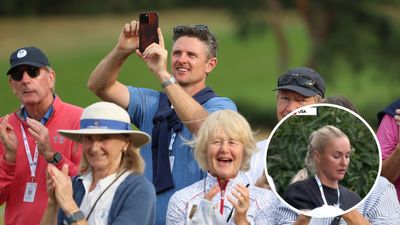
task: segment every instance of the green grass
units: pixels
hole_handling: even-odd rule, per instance
[[[0,34],[0,71],[7,72],[9,54],[20,46],[34,45],[43,49],[48,55],[57,75],[56,92],[65,100],[84,107],[98,99],[86,88],[86,82],[90,73],[101,59],[114,47],[123,24],[132,19],[132,15],[108,15],[93,17],[68,17],[1,19],[0,28],[9,32]],[[208,82],[220,95],[229,97],[250,108],[250,112],[257,110],[261,112],[274,110],[274,95],[272,91],[279,72],[276,67],[277,63],[277,53],[273,33],[269,32],[244,40],[235,37],[232,23],[229,15],[223,11],[208,11],[206,15],[200,10],[180,13],[173,11],[160,12],[160,25],[167,41],[166,45],[170,50],[171,42],[171,31],[173,26],[179,24],[208,24],[212,31],[216,33],[219,38],[220,48],[218,56],[218,66],[209,77]],[[159,83],[148,70],[143,62],[133,54],[124,66],[120,79],[125,83],[152,88],[159,89]],[[298,36],[291,38],[291,46],[298,42],[297,46],[300,50],[294,52],[295,61],[292,65],[300,65],[307,52],[306,38],[302,24],[292,19],[290,29],[294,29]],[[2,92],[3,100],[0,114],[3,115],[16,109],[19,105],[8,86],[6,76],[0,76],[0,88]]]
[[[123,24],[136,17],[137,12],[130,15],[117,15],[29,18],[16,18],[0,19],[0,29],[9,31],[0,33],[0,72],[4,73],[9,69],[8,60],[10,53],[18,47],[33,45],[42,48],[48,55],[57,75],[56,91],[64,100],[84,107],[93,102],[98,100],[86,87],[88,76],[102,58],[114,47]],[[209,77],[208,82],[220,95],[232,98],[239,104],[239,110],[245,114],[251,122],[259,124],[260,120],[263,126],[273,126],[275,122],[275,98],[272,90],[276,84],[276,79],[282,71],[278,68],[278,51],[275,37],[270,28],[264,33],[243,40],[235,37],[232,21],[230,15],[223,11],[211,11],[195,10],[182,12],[182,11],[160,11],[160,25],[165,35],[167,50],[171,45],[171,31],[173,26],[179,24],[208,24],[212,31],[216,33],[219,39],[220,47],[218,55],[218,65]],[[341,94],[349,97],[357,106],[370,123],[375,124],[375,112],[397,97],[396,90],[400,83],[400,79],[388,82],[380,72],[367,68],[357,74],[352,73],[344,63],[338,63],[329,75],[335,77],[327,82],[327,95]],[[290,67],[303,66],[307,59],[310,46],[306,30],[300,19],[294,13],[283,20],[285,33],[289,43],[290,51]],[[124,83],[151,88],[159,89],[159,83],[148,70],[143,62],[133,54],[124,65],[120,79]],[[7,78],[4,74],[0,79],[0,85],[2,104],[0,116],[13,111],[20,105],[11,92],[8,83]]]
[[[98,100],[86,87],[88,77],[99,61],[114,47],[123,24],[136,17],[137,12],[130,15],[75,16],[67,17],[25,18],[14,18],[0,19],[0,29],[9,31],[0,34],[0,72],[4,73],[9,69],[8,60],[10,53],[18,47],[34,45],[43,49],[48,55],[57,75],[56,91],[64,100],[84,107]],[[160,11],[160,24],[165,36],[167,49],[171,48],[171,30],[174,25],[183,24],[208,24],[211,29],[219,37],[220,49],[218,55],[218,65],[208,78],[208,84],[214,88],[219,95],[231,97],[239,104],[239,109],[254,125],[271,128],[275,123],[275,95],[271,90],[275,87],[277,78],[282,71],[278,68],[278,51],[275,36],[270,28],[266,32],[243,40],[235,36],[231,16],[223,11],[188,10],[184,11]],[[397,97],[396,90],[399,85],[400,81],[387,81],[381,73],[372,69],[366,69],[358,74],[353,74],[345,64],[338,64],[332,70],[330,75],[334,76],[334,80],[328,80],[327,95],[341,94],[349,97],[357,106],[368,121],[375,125],[375,112]],[[300,19],[294,13],[283,20],[284,29],[290,48],[290,67],[301,66],[307,61],[310,45],[305,28]],[[124,65],[120,79],[124,83],[151,88],[159,89],[159,83],[148,70],[143,62],[133,54]],[[6,75],[1,75],[0,80],[0,85],[2,104],[0,116],[13,111],[20,105],[10,90]]]
[[[3,225],[4,224],[4,211],[5,205],[1,205],[0,208],[0,218],[3,218],[3,219],[0,220],[0,225]]]

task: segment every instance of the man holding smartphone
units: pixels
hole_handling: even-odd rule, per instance
[[[179,26],[174,28],[173,44],[171,52],[171,73],[167,69],[167,63],[168,53],[164,46],[164,40],[160,28],[157,29],[159,44],[153,43],[146,48],[143,53],[139,51],[139,22],[132,21],[125,24],[120,35],[116,46],[98,65],[89,78],[88,87],[98,96],[104,100],[114,102],[127,110],[130,115],[132,123],[152,136],[152,144],[143,147],[141,153],[146,163],[145,176],[152,180],[157,192],[157,224],[165,224],[166,211],[169,199],[175,191],[179,190],[199,180],[203,179],[206,175],[199,167],[193,157],[190,147],[185,144],[185,140],[192,140],[192,135],[197,133],[200,126],[209,113],[221,109],[237,110],[235,105],[230,99],[217,96],[206,84],[207,75],[218,65],[216,56],[218,45],[216,38],[205,25],[187,26]],[[143,60],[160,83],[164,93],[149,89],[126,86],[117,80],[122,65],[133,52]]]

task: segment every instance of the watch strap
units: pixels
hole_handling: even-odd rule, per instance
[[[167,80],[161,83],[161,87],[164,88],[165,88],[173,84],[177,83],[177,82],[173,75],[171,74],[170,78]]]
[[[84,220],[85,218],[85,217],[84,213],[80,210],[77,211],[72,214],[73,215],[66,216],[66,220],[67,224],[72,224],[81,220]]]
[[[61,153],[57,152],[55,152],[51,161],[48,162],[54,164],[55,164],[59,163],[62,159],[62,157]]]

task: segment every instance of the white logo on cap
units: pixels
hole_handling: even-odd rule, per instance
[[[27,55],[27,51],[24,49],[20,49],[22,50],[19,50],[17,54],[17,58],[22,58],[26,56]]]

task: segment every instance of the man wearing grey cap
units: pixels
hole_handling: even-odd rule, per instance
[[[277,214],[278,214],[276,223],[280,225],[293,224],[301,225],[312,224],[325,225],[344,224],[352,225],[381,224],[398,224],[400,216],[400,203],[396,201],[394,187],[384,177],[379,177],[376,187],[367,199],[355,209],[343,214],[342,217],[328,218],[312,218],[302,215],[298,215],[288,207],[282,204],[278,207]],[[291,112],[303,106],[320,103],[325,96],[325,83],[322,77],[315,71],[309,68],[303,67],[299,67],[291,70],[285,73],[278,78],[278,84],[276,89],[277,107],[277,116],[278,120],[282,119]],[[251,171],[253,171],[253,178],[264,171],[264,166],[266,155],[266,146],[268,139],[256,144],[261,150],[258,154],[254,155],[251,161]],[[267,182],[265,174],[257,181],[256,185],[261,186],[266,186]],[[273,183],[271,180],[269,185],[273,187]],[[269,212],[262,212],[267,214]]]
[[[49,162],[61,169],[64,164],[69,166],[70,175],[76,175],[81,157],[81,148],[72,142],[62,137],[57,133],[57,129],[79,129],[79,120],[82,112],[81,108],[63,102],[54,92],[56,74],[50,66],[47,56],[39,49],[35,47],[23,47],[13,52],[10,57],[10,69],[6,72],[11,89],[21,103],[21,107],[14,112],[0,118],[0,205],[6,203],[4,224],[39,224],[47,204],[46,179],[46,169]]]
[[[279,122],[284,117],[294,110],[304,106],[317,103],[321,101],[325,94],[325,83],[323,79],[317,72],[312,69],[304,67],[298,67],[287,72],[278,78],[278,87],[273,90],[277,90],[277,117]]]
[[[305,67],[297,67],[286,72],[278,78],[277,87],[273,90],[278,92],[276,93],[277,105],[277,118],[279,122],[282,119],[291,112],[303,106],[309,105],[321,102],[325,95],[325,83],[322,77],[313,69]],[[266,146],[268,139],[262,141],[257,143],[257,145],[260,150],[258,153],[254,154],[251,160],[251,168],[246,174],[251,182],[255,184],[260,177],[258,184],[262,186],[266,185],[266,181],[265,176],[263,176],[266,152]]]

